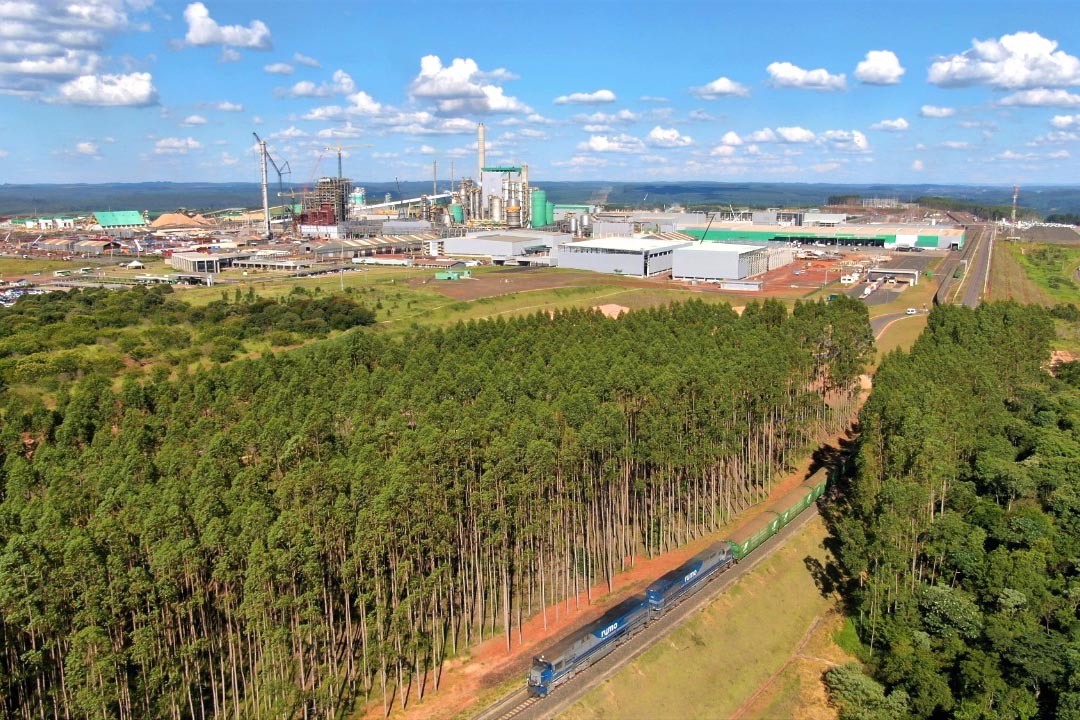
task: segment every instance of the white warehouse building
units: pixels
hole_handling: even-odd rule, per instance
[[[713,242],[703,242],[680,248],[674,253],[672,279],[708,282],[728,280],[737,280],[765,273],[770,269],[770,249],[763,245],[754,245]]]
[[[496,262],[538,254],[545,254],[558,244],[571,241],[572,237],[569,233],[552,233],[518,230],[499,230],[470,233],[463,237],[445,238],[435,241],[438,245],[436,254],[456,257],[461,256],[487,257]]]
[[[672,270],[674,254],[678,249],[695,244],[691,241],[669,240],[650,235],[628,237],[608,237],[561,244],[556,247],[557,264],[561,268],[578,269],[604,273],[643,277],[655,276]]]

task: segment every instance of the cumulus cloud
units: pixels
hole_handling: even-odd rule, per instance
[[[719,145],[714,147],[710,151],[710,155],[713,156],[729,157],[734,155],[736,151],[735,147],[731,145]]]
[[[914,171],[920,171],[924,170],[924,163],[920,160],[915,160],[912,162],[911,169]]]
[[[1053,159],[1060,159],[1069,158],[1070,154],[1068,150],[1063,149],[1047,154],[1047,157]]]
[[[1052,118],[1051,123],[1052,126],[1059,129],[1066,129],[1080,126],[1080,115],[1059,115]]]
[[[806,70],[789,62],[773,62],[767,66],[766,70],[770,76],[772,84],[777,87],[805,89],[827,92],[843,90],[846,86],[846,78],[845,74],[833,75],[824,69]]]
[[[712,100],[724,97],[734,96],[737,97],[749,97],[750,91],[746,86],[723,76],[713,81],[702,86],[690,87],[689,92],[699,98]]]
[[[294,139],[308,137],[310,134],[294,126],[290,126],[284,130],[270,134],[269,137],[273,139]]]
[[[440,113],[531,113],[532,109],[514,97],[505,95],[503,88],[493,83],[493,80],[511,79],[513,75],[503,69],[487,72],[481,71],[473,59],[455,58],[449,66],[443,66],[440,56],[428,55],[422,58],[420,72],[410,85],[410,94],[414,99],[433,100]]]
[[[334,72],[331,81],[322,83],[317,85],[310,81],[301,81],[296,83],[289,89],[288,94],[293,97],[328,97],[338,94],[345,95],[355,92],[356,88],[353,80],[349,74],[340,69]]]
[[[292,59],[298,64],[310,67],[317,68],[322,67],[317,59],[302,54],[296,51]]]
[[[289,64],[281,62],[269,64],[264,66],[264,71],[271,74],[288,75],[294,73],[294,67]]]
[[[57,90],[57,95],[50,101],[59,103],[90,106],[121,106],[144,107],[158,103],[158,95],[150,73],[131,73],[116,75],[87,75],[78,77],[61,85]]]
[[[858,63],[854,75],[861,83],[875,85],[891,85],[898,84],[906,70],[901,65],[895,53],[887,50],[874,50],[867,53],[864,60]]]
[[[771,128],[765,128],[752,132],[747,138],[750,142],[755,143],[773,142],[777,141],[777,135]]]
[[[706,122],[715,120],[716,118],[703,110],[699,109],[694,109],[689,114],[689,119],[696,121]]]
[[[629,153],[642,152],[646,149],[644,143],[638,138],[624,133],[617,135],[592,135],[587,142],[578,143],[578,150],[606,153]]]
[[[923,105],[920,110],[920,114],[922,117],[933,118],[943,118],[952,117],[957,112],[954,108],[929,105]]]
[[[363,91],[358,91],[347,96],[347,100],[351,103],[345,110],[350,114],[355,114],[373,116],[380,114],[384,110],[384,106],[380,103],[376,101],[367,93]]]
[[[728,131],[722,137],[721,141],[724,145],[733,146],[738,146],[744,144],[742,139],[735,131]]]
[[[313,108],[302,116],[302,119],[309,120],[330,120],[339,118],[344,115],[344,109],[340,106],[332,105]]]
[[[192,127],[207,124],[207,118],[197,115],[188,115],[181,123],[182,126],[188,127]]]
[[[690,146],[693,142],[693,138],[682,134],[675,128],[664,128],[656,125],[648,134],[647,139],[649,144],[656,147],[673,148]]]
[[[789,143],[803,143],[812,142],[815,138],[815,134],[810,130],[800,127],[777,127],[775,132],[782,142]]]
[[[614,92],[606,89],[601,89],[591,93],[581,92],[577,92],[555,98],[554,104],[602,104],[615,102],[617,98]]]
[[[640,101],[645,102],[665,103],[670,102],[668,98],[660,96],[650,96],[646,95],[639,98]]]
[[[857,130],[848,131],[846,130],[829,130],[821,134],[822,140],[836,150],[843,152],[847,152],[864,153],[870,150],[869,144],[865,134]]]
[[[80,142],[76,144],[75,151],[80,154],[93,156],[99,152],[99,148],[97,144],[88,141],[86,142]]]
[[[893,120],[886,119],[878,122],[871,125],[871,129],[889,132],[902,132],[909,129],[909,124],[904,118],[900,117]]]
[[[208,8],[201,2],[188,4],[183,15],[188,27],[185,39],[186,44],[197,47],[214,46],[228,46],[259,50],[270,50],[272,46],[269,28],[260,20],[253,20],[248,27],[237,25],[219,25],[210,15]]]
[[[582,129],[586,132],[593,133],[601,133],[612,132],[613,128],[610,126],[601,124],[585,124]]]
[[[241,104],[233,103],[229,101],[223,101],[218,103],[214,106],[217,110],[225,112],[242,112],[245,107]]]
[[[243,56],[239,51],[229,47],[223,47],[218,59],[218,62],[223,64],[228,63],[237,62],[241,60]]]
[[[631,124],[639,121],[641,116],[627,109],[623,109],[613,113],[596,112],[587,115],[581,114],[574,116],[573,120],[580,123],[609,125],[626,124]]]
[[[602,167],[607,165],[606,159],[587,156],[575,155],[568,160],[562,161],[556,161],[551,164],[557,167],[563,167],[577,170],[595,167]]]
[[[971,49],[958,54],[945,56],[931,64],[928,75],[928,82],[944,87],[961,87],[984,85],[1002,89],[1022,89],[1040,87],[1058,87],[1080,85],[1080,59],[1057,49],[1058,43],[1035,32],[1020,32],[1004,36],[999,39],[973,40]]]
[[[154,147],[154,153],[161,155],[186,155],[189,151],[198,149],[202,147],[201,143],[190,137],[185,138],[164,138],[157,141]]]
[[[972,146],[970,142],[966,141],[943,141],[939,146],[945,149],[959,150],[970,149]]]
[[[101,71],[104,61],[100,53],[112,35],[143,28],[129,17],[129,11],[140,12],[146,8],[139,4],[126,4],[118,0],[80,0],[76,3],[58,0],[0,0],[0,93],[36,97],[58,84],[80,76],[93,75]]]
[[[1054,89],[1039,88],[1028,90],[1018,91],[1001,99],[998,104],[1002,106],[1037,107],[1075,107],[1080,105],[1080,96],[1062,89]]]

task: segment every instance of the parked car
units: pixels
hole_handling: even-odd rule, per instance
[[[918,311],[917,310],[916,308],[910,307],[906,309],[906,315],[916,315]]]

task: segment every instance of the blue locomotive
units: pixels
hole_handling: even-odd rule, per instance
[[[769,503],[763,513],[728,536],[728,540],[715,543],[650,584],[645,594],[636,595],[614,607],[598,619],[562,640],[534,659],[527,680],[529,696],[545,697],[556,687],[608,653],[651,621],[660,617],[681,599],[698,590],[711,578],[747,556],[796,518],[825,492],[829,472],[822,467],[804,483],[784,496]]]
[[[646,593],[651,612],[657,616],[661,615],[686,595],[705,583],[720,571],[728,567],[735,559],[729,542],[723,541],[714,544],[678,567],[665,574],[648,586]]]
[[[625,600],[579,631],[570,635],[534,659],[528,678],[528,691],[531,696],[544,697],[553,689],[573,676],[578,671],[606,655],[623,641],[645,625],[649,618],[649,603],[642,593]]]

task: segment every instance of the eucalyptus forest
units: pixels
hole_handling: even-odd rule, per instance
[[[37,399],[8,388],[0,421],[0,714],[15,718],[342,717],[371,702],[388,711],[439,687],[442,665],[484,637],[519,643],[524,619],[558,612],[641,556],[662,554],[714,529],[768,494],[777,475],[790,468],[821,436],[847,427],[873,343],[864,305],[842,298],[830,303],[751,303],[740,316],[729,307],[693,301],[607,319],[594,311],[574,310],[390,333],[363,327],[299,348],[195,371],[179,362],[170,371],[121,376],[78,370]],[[116,313],[115,300],[92,296],[79,301],[82,327],[93,326],[97,311]],[[213,308],[241,334],[252,311],[232,308],[245,298]],[[266,306],[258,314],[285,317],[289,332],[304,332],[303,307],[291,313]],[[175,307],[175,326],[197,335],[200,318]],[[365,313],[337,305],[342,325],[365,325]],[[159,298],[132,323],[168,304]],[[17,363],[21,350],[8,346],[8,362]]]
[[[849,666],[827,672],[826,682],[844,720],[880,718],[1080,718],[1080,371],[1076,361],[1049,366],[1054,317],[1075,323],[1076,307],[1046,308],[995,302],[978,308],[939,307],[930,315],[928,327],[909,353],[896,352],[884,359],[875,375],[874,391],[860,414],[861,435],[853,476],[830,511],[846,585],[844,594],[861,639],[868,677]]]

